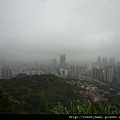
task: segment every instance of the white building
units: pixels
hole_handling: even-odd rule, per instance
[[[109,82],[113,82],[113,67],[111,66],[106,66],[104,72],[104,81]]]
[[[61,77],[66,78],[68,74],[68,70],[64,69],[59,69],[58,71],[58,75]]]
[[[87,71],[90,70],[92,70],[92,63],[87,63]]]

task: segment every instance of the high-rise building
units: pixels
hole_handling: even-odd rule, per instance
[[[92,70],[92,63],[87,63],[87,71],[90,70]]]
[[[6,68],[2,68],[1,71],[1,79],[11,79],[12,77],[12,73],[11,69]]]
[[[75,66],[70,66],[69,77],[71,78],[75,78],[76,75],[76,71]]]
[[[36,73],[37,75],[38,69],[38,63],[39,62],[35,61],[35,65]]]
[[[115,58],[109,58],[109,65],[111,66],[115,66]]]
[[[102,65],[101,61],[101,57],[99,56],[97,59],[97,65],[100,69],[101,67],[101,63]]]
[[[104,81],[109,82],[113,82],[113,67],[111,66],[106,66],[104,72]]]
[[[57,59],[55,57],[52,62],[52,65],[55,70],[57,67]]]
[[[67,55],[63,54],[61,55],[60,56],[60,68],[62,69],[66,69],[66,56]]]
[[[93,68],[92,71],[92,78],[95,79],[102,81],[103,79],[103,70],[100,68]]]
[[[120,66],[120,62],[118,62],[117,61],[116,66]]]
[[[117,83],[116,70],[115,62],[115,58],[109,58],[109,65],[112,66],[113,66],[113,82],[116,83]]]
[[[97,68],[93,68],[92,71],[92,77],[93,79],[97,79]]]
[[[120,84],[120,65],[117,69],[117,83]]]
[[[81,72],[80,66],[77,66],[76,69],[76,77],[77,79],[81,79],[81,74],[80,70]]]
[[[102,60],[102,66],[104,69],[107,65],[108,67],[108,59],[105,57],[103,57]]]
[[[3,67],[1,68],[5,67],[6,63],[5,59],[3,58],[1,58],[0,61],[0,67]]]
[[[103,69],[98,69],[98,78],[97,76],[98,80],[103,81],[104,78],[103,73]]]

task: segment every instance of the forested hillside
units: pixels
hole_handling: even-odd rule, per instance
[[[109,105],[108,103],[102,104],[93,104],[89,101],[83,101],[82,97],[80,96],[78,92],[79,90],[74,86],[72,86],[66,82],[66,79],[60,78],[53,75],[45,75],[37,76],[39,75],[35,75],[33,76],[26,76],[19,78],[14,78],[10,80],[0,80],[0,114],[16,114],[14,113],[23,114],[50,114],[48,113],[55,114],[120,114],[120,105],[119,103],[117,107]]]
[[[35,75],[33,76],[27,76],[20,78],[14,78],[10,80],[0,80],[1,85],[9,95],[13,97],[13,99],[19,101],[19,109],[20,109],[22,113],[43,113],[45,112],[45,108],[44,103],[41,97],[41,94],[44,94],[49,102],[49,103],[51,107],[55,106],[59,102],[64,105],[68,107],[70,106],[70,101],[81,99],[81,98],[76,91],[77,88],[74,88],[68,84],[67,84],[65,79],[60,78],[53,75],[45,75],[37,76],[39,75]]]
[[[20,113],[21,112],[18,107],[19,103],[19,102],[13,99],[8,93],[4,91],[4,90],[0,85],[0,114],[11,114]]]

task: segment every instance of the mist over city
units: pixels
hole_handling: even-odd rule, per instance
[[[59,54],[66,54],[69,61],[79,62],[80,61],[95,61],[98,56],[107,57],[114,57],[118,60],[120,60],[119,54],[120,46],[119,48],[120,40],[119,34],[120,30],[120,23],[119,25],[120,17],[119,13],[120,11],[120,1],[118,0],[75,0],[62,0],[58,1],[54,0],[11,0],[0,0],[0,44],[1,42],[0,53],[1,57],[6,58],[12,60],[22,60],[29,61],[38,60],[51,59],[55,57],[59,58]]]
[[[120,53],[119,55],[120,47],[120,0],[0,0],[0,114],[73,114],[81,114],[81,119],[83,114],[96,114],[94,115],[101,114],[101,119],[103,118],[102,114],[120,114]],[[69,116],[69,118],[74,118],[74,116]],[[116,116],[116,118],[120,118],[120,116]],[[87,117],[93,117],[92,115]]]

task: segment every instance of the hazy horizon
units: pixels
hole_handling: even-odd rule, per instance
[[[60,1],[52,0],[0,0],[0,41],[1,45],[0,50],[0,58],[3,58],[13,60],[23,60],[28,61],[50,59],[55,58],[59,59],[59,54],[66,54],[68,61],[77,61],[77,62],[86,60],[89,61],[95,61],[98,56],[110,58],[111,57],[115,57],[116,60],[120,60],[119,52],[120,50],[119,43],[120,45],[120,38],[119,34],[120,30],[120,0],[58,0]]]

